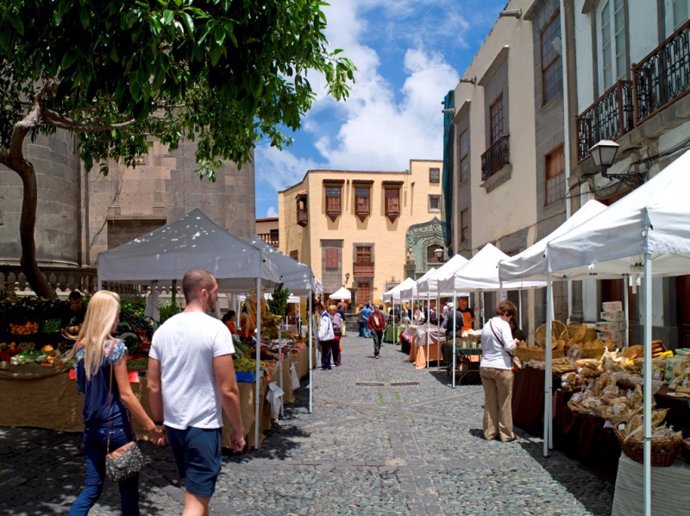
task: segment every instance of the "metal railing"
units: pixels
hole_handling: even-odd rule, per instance
[[[619,80],[608,89],[586,110],[577,117],[578,153],[578,163],[590,156],[589,149],[601,139],[615,140],[634,128],[632,81]]]
[[[637,124],[647,119],[690,91],[690,21],[688,21],[641,61],[632,67],[633,80],[636,93],[635,98],[635,119]]]
[[[510,156],[509,135],[502,136],[481,155],[481,159],[482,181],[486,180],[500,170],[506,165],[510,163]]]

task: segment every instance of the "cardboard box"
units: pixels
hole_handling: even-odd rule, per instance
[[[622,301],[612,301],[610,302],[603,302],[602,305],[602,310],[606,312],[610,312],[623,311]]]
[[[600,318],[604,321],[625,321],[625,311],[605,311],[600,313]]]
[[[624,343],[624,333],[620,331],[599,331],[599,338],[602,340],[608,340],[613,342],[618,345]]]
[[[604,321],[602,322],[597,322],[596,325],[597,330],[601,332],[617,332],[625,330],[625,321]]]

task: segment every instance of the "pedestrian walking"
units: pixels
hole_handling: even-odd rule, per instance
[[[76,360],[77,388],[84,395],[83,414],[85,430],[83,440],[86,468],[85,485],[72,506],[69,515],[86,515],[96,502],[102,492],[105,476],[105,463],[106,455],[133,440],[134,436],[130,421],[129,412],[145,428],[156,444],[163,444],[164,435],[162,426],[156,425],[132,391],[129,381],[126,363],[127,349],[122,340],[113,338],[111,333],[118,326],[120,307],[119,296],[115,293],[101,289],[93,295],[89,303],[73,350],[64,358]],[[139,473],[118,482],[121,509],[124,516],[139,515]]]
[[[367,317],[363,309],[363,305],[358,305],[358,326],[359,332],[358,337],[362,338],[366,336],[366,331]]]
[[[245,445],[244,430],[241,417],[239,392],[232,357],[235,350],[230,333],[222,322],[207,314],[215,312],[218,295],[218,282],[210,272],[193,268],[185,274],[182,285],[186,303],[185,310],[165,321],[153,336],[147,373],[150,409],[155,421],[164,424],[167,437],[180,477],[184,479],[185,490],[183,514],[208,515],[208,508],[221,468],[223,410],[232,426],[231,447],[234,451],[242,451]]]
[[[331,359],[334,339],[335,335],[332,321],[328,311],[322,305],[318,305],[317,310],[321,312],[318,328],[318,336],[321,347],[321,356],[322,370],[328,370],[332,369],[331,364]]]
[[[341,366],[341,341],[343,333],[343,325],[344,323],[339,311],[335,305],[330,305],[328,310],[331,320],[333,326],[334,336],[332,347],[333,362],[335,366]]]
[[[480,374],[485,396],[483,422],[484,437],[488,440],[492,440],[498,436],[502,442],[507,442],[514,440],[512,416],[512,394],[513,378],[511,353],[515,350],[517,342],[513,337],[509,323],[510,319],[514,317],[517,311],[515,305],[511,301],[505,300],[499,303],[496,312],[496,316],[492,318],[484,325],[481,336],[483,354],[480,364]]]
[[[369,303],[368,302],[362,310],[362,312],[367,322],[370,316],[373,312],[373,310]],[[364,333],[366,338],[371,338],[371,330],[369,329],[367,324],[365,324],[365,329]]]
[[[383,312],[383,305],[374,305],[374,310],[370,316],[369,316],[367,325],[371,332],[374,343],[374,355],[377,360],[380,354],[381,343],[383,338],[383,334],[386,324],[386,318]]]

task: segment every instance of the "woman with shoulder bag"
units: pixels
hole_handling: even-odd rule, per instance
[[[127,350],[122,340],[113,338],[111,334],[118,324],[120,308],[119,296],[112,292],[102,290],[95,293],[89,302],[84,321],[73,349],[66,358],[76,358],[77,384],[78,390],[84,394],[83,414],[85,427],[83,444],[86,461],[86,472],[85,485],[70,510],[70,515],[86,515],[100,496],[106,474],[106,455],[134,440],[134,436],[129,418],[128,409],[139,423],[150,433],[156,444],[164,444],[164,433],[162,425],[156,425],[145,411],[133,392],[129,383],[126,361]],[[122,511],[125,516],[139,515],[139,474],[134,474],[118,482]]]
[[[329,305],[328,311],[332,322],[334,333],[334,338],[332,346],[333,362],[335,366],[341,366],[341,340],[343,332],[343,318],[337,310],[336,305]]]
[[[480,365],[480,375],[485,395],[483,425],[484,436],[488,440],[492,440],[498,436],[502,442],[508,442],[516,439],[513,432],[512,413],[513,360],[511,355],[515,350],[518,341],[513,338],[509,322],[515,315],[517,310],[514,304],[507,299],[499,303],[496,311],[497,315],[489,320],[483,327],[481,339],[483,353]]]

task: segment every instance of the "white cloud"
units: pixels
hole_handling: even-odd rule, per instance
[[[296,137],[310,140],[317,152],[311,154],[311,158],[303,158],[305,146],[300,145],[300,151],[288,149],[281,151],[261,145],[256,151],[257,191],[266,186],[279,191],[300,181],[308,169],[323,168],[378,170],[401,170],[407,168],[410,159],[442,159],[442,102],[445,94],[456,86],[460,71],[454,69],[438,49],[444,50],[450,58],[467,46],[465,40],[473,25],[468,20],[473,7],[506,0],[464,0],[461,4],[455,0],[349,0],[334,2],[325,10],[328,21],[327,36],[333,48],[342,48],[357,67],[356,80],[346,103],[337,103],[326,95],[323,78],[309,77],[317,91],[317,98],[312,109],[303,121],[303,127]],[[389,80],[383,75],[396,67],[400,72]],[[402,62],[382,61],[385,55],[389,59],[398,59]]]
[[[265,217],[276,217],[279,215],[275,206],[271,206],[267,209]]]

